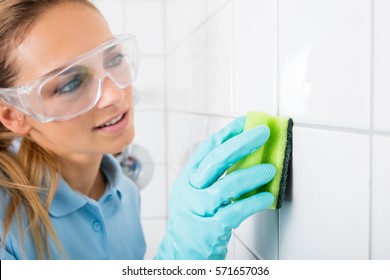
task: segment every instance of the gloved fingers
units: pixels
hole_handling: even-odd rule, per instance
[[[251,191],[271,181],[276,173],[276,168],[271,164],[261,164],[246,168],[237,170],[227,175],[219,180],[210,187],[206,189],[209,194],[208,195],[212,200],[212,204],[206,215],[212,215],[223,205],[229,202],[232,198],[237,199],[242,195]],[[209,199],[204,197],[204,201]]]
[[[235,119],[223,128],[199,144],[192,156],[189,163],[192,166],[197,166],[202,159],[212,150],[216,147],[223,143],[227,140],[243,132],[246,117],[244,116]]]
[[[260,125],[229,139],[209,152],[199,164],[195,172],[190,176],[190,184],[195,188],[207,188],[212,184],[232,165],[239,160],[261,147],[269,139],[270,131],[268,127],[264,125]]]
[[[224,224],[228,228],[236,228],[246,219],[252,215],[263,210],[268,208],[272,205],[274,201],[274,197],[272,193],[268,192],[262,192],[244,199],[234,202],[224,207],[220,208],[218,212],[215,214],[214,218],[218,220],[219,223]]]

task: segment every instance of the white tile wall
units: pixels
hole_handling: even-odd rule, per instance
[[[167,89],[167,105],[169,109],[180,110],[202,113],[231,115],[232,109],[232,99],[225,96],[232,95],[232,5],[230,2],[222,6],[218,13],[207,19],[207,24],[199,26],[206,19],[203,16],[196,19],[189,19],[191,22],[191,26],[198,26],[193,30],[194,27],[188,28],[189,32],[187,39],[181,41],[173,50],[169,52],[168,60]],[[168,17],[167,34],[169,34],[169,21],[174,20],[169,14],[176,14],[170,10],[172,9],[178,14],[187,12],[188,7],[177,6],[173,5],[172,1],[168,1],[167,10]],[[200,1],[194,5],[193,9],[199,9]],[[193,1],[181,1],[180,3],[188,2],[189,6]],[[174,26],[181,25],[176,22]],[[179,33],[182,31],[175,31]]]
[[[144,147],[150,154],[153,162],[157,164],[161,164],[165,163],[165,133],[164,112],[160,111],[142,111],[140,110],[135,112],[135,137],[133,142]],[[140,99],[144,98],[141,94]]]
[[[140,111],[145,110],[154,110],[163,111],[164,107],[165,97],[165,61],[163,57],[157,56],[142,56],[137,77],[134,83],[134,89],[138,92],[137,96],[138,101],[136,104],[136,109]]]
[[[374,61],[373,62],[373,79],[374,95],[373,102],[374,106],[373,115],[373,125],[375,130],[390,131],[390,111],[388,107],[390,103],[390,86],[388,82],[388,78],[390,74],[390,51],[389,53],[390,45],[390,37],[388,15],[390,11],[390,2],[386,0],[375,0],[373,3],[374,8],[374,15],[373,23],[374,27],[373,56]]]
[[[212,16],[212,15],[220,10],[225,4],[229,2],[229,0],[207,0],[206,3],[206,13],[208,17]]]
[[[146,244],[145,260],[151,260],[156,254],[159,245],[164,235],[166,228],[166,219],[158,218],[160,219],[145,219],[145,217],[142,221],[142,225],[144,233]]]
[[[158,0],[122,0],[125,4],[124,10],[125,14],[125,30],[129,33],[136,34],[139,42],[141,55],[165,55],[165,32],[164,25],[165,27],[164,18],[164,1]]]
[[[390,154],[390,121],[390,114],[388,108],[388,104],[390,104],[388,78],[390,71],[389,69],[390,61],[389,49],[390,45],[390,32],[388,16],[387,16],[390,11],[390,2],[383,0],[374,0],[373,4],[373,72],[373,129],[376,131],[383,131],[384,135],[379,135],[375,133],[373,138],[372,173],[372,190],[371,221],[372,225],[371,234],[371,259],[390,259],[390,244],[388,237],[390,234],[390,205],[386,199],[389,195],[390,186],[388,162],[388,157]]]
[[[169,53],[188,36],[205,20],[206,16],[206,0],[165,0],[166,10],[166,48]]]
[[[145,219],[146,218],[150,219],[151,218],[166,218],[167,214],[167,210],[166,195],[167,195],[166,184],[165,165],[155,165],[153,171],[153,175],[149,185],[141,189],[141,218]]]
[[[255,260],[259,258],[253,254],[244,244],[241,240],[236,237],[233,237],[234,251],[234,257],[232,258],[239,260]]]
[[[390,180],[389,175],[390,171],[390,167],[388,163],[388,159],[390,155],[390,136],[374,136],[373,143],[373,172],[372,195],[372,211],[371,215],[372,219],[372,248],[371,255],[372,259],[381,259],[390,260],[390,243],[388,238],[390,235],[390,204],[388,200],[390,196]]]
[[[202,27],[195,32],[189,39],[176,47],[167,58],[167,107],[173,110],[203,112],[206,111],[206,50],[206,30]]]
[[[167,115],[167,155],[169,166],[178,173],[184,165],[186,160],[191,152],[192,141],[191,132],[191,115],[173,112],[168,112]],[[180,133],[177,132],[180,131]]]
[[[280,259],[367,259],[369,255],[369,189],[370,141],[369,136],[328,130],[294,127],[293,185],[288,198],[280,212]]]
[[[142,70],[135,86],[140,96],[136,109],[137,134],[136,141],[146,146],[156,160],[157,174],[149,188],[143,191],[143,222],[148,244],[147,258],[152,258],[165,229],[165,218],[158,213],[168,211],[165,202],[149,209],[148,205],[156,204],[155,197],[168,193],[171,185],[198,142],[221,128],[235,117],[253,109],[271,113],[292,116],[295,122],[293,168],[284,206],[280,211],[264,211],[248,219],[235,231],[229,246],[228,259],[390,259],[389,234],[390,205],[385,198],[389,196],[387,159],[390,155],[389,95],[388,74],[390,38],[388,14],[390,6],[387,0],[278,0],[110,0],[97,0],[116,33],[127,32],[135,33],[140,41]]]
[[[370,80],[371,60],[370,37],[371,9],[369,0],[338,0],[322,1],[300,0],[279,0],[279,54],[280,104],[281,114],[293,116],[295,120],[300,122],[367,129],[370,123]]]
[[[106,19],[110,27],[113,34],[121,34],[125,33],[126,27],[125,21],[126,13],[124,12],[125,8],[125,2],[122,0],[109,0],[111,1],[103,0],[94,0],[95,5],[97,6],[103,15]]]
[[[233,50],[232,41],[232,3],[230,2],[216,14],[208,20],[206,27],[207,52],[206,55],[206,112],[209,114],[228,115],[232,115],[232,54]]]
[[[276,102],[277,86],[277,21],[277,1],[255,0],[244,0],[240,1],[233,1],[233,42],[234,62],[233,73],[234,77],[233,84],[233,111],[234,115],[245,115],[248,110],[254,109],[270,113],[276,113],[277,106]]]
[[[274,210],[266,210],[254,215],[243,222],[239,228],[235,230],[235,235],[244,243],[247,248],[250,248],[252,255],[259,259],[278,259],[278,234],[279,225],[278,212]]]

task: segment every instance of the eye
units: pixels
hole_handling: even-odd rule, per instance
[[[59,95],[65,94],[72,93],[78,90],[83,84],[86,80],[87,78],[87,74],[85,73],[80,73],[78,74],[73,76],[67,81],[62,85],[56,89],[55,88],[54,94]]]
[[[122,54],[118,54],[112,57],[107,61],[106,60],[105,67],[106,68],[115,67],[121,65],[121,64],[124,59],[124,55]]]

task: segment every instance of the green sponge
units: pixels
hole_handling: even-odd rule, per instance
[[[260,192],[270,192],[275,196],[275,200],[270,209],[277,209],[281,208],[287,183],[288,170],[292,154],[292,131],[293,123],[292,118],[271,116],[265,113],[253,111],[249,111],[247,114],[244,130],[248,130],[261,124],[266,125],[270,128],[270,137],[264,146],[239,161],[227,170],[227,174],[236,170],[253,166],[254,165],[262,163],[272,163],[276,168],[276,174],[273,180],[255,190],[241,196],[238,200],[245,198]]]

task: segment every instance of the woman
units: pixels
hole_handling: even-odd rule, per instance
[[[142,259],[146,250],[139,214],[139,194],[135,185],[121,173],[120,166],[111,155],[122,151],[134,138],[132,82],[137,69],[137,51],[135,39],[132,35],[114,36],[99,11],[88,0],[5,0],[0,2],[0,172],[0,213],[1,259]],[[222,178],[224,171],[236,161],[263,145],[269,136],[269,129],[263,125],[242,134],[244,118],[239,118],[202,143],[175,182],[170,200],[170,212],[167,231],[156,255],[155,259],[225,259],[232,228],[236,228],[247,217],[270,206],[274,199],[271,193],[263,193],[235,203],[229,201],[273,179],[275,167],[265,164],[232,173]]]

